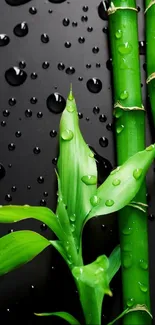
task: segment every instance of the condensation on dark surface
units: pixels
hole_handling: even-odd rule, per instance
[[[60,117],[63,110],[70,83],[72,83],[78,107],[80,126],[86,142],[95,150],[98,161],[99,183],[105,179],[110,171],[116,164],[114,156],[114,139],[112,109],[111,60],[107,49],[108,24],[102,3],[98,0],[43,1],[39,0],[2,0],[0,6],[1,15],[0,24],[0,168],[0,204],[23,204],[47,206],[54,210],[56,205],[56,180],[55,169],[58,153],[58,133]],[[33,312],[69,311],[82,322],[82,314],[76,289],[67,267],[54,248],[48,248],[30,263],[0,278],[0,319],[2,323],[13,320],[17,323],[35,324],[66,324],[62,320],[54,318],[43,318],[37,319]],[[117,229],[117,216],[113,215],[92,219],[84,229],[83,244],[84,257],[85,263],[90,263],[100,254],[109,254],[118,242]],[[155,315],[155,283],[154,279],[155,263],[154,253],[155,205],[153,198],[154,186],[154,172],[152,167],[147,177],[148,183],[149,215],[150,267],[152,310]],[[112,284],[113,298],[106,297],[103,306],[103,325],[107,323],[121,312],[121,289],[120,274],[118,274]],[[55,237],[45,225],[33,220],[29,220],[14,224],[0,224],[0,236],[21,229],[28,229],[36,231],[50,239]],[[145,73],[145,50],[142,1],[138,0],[137,4],[139,8],[138,16],[139,20],[139,42],[142,77],[142,87],[144,104],[146,104]],[[147,144],[153,141],[150,132],[151,119],[147,119]]]

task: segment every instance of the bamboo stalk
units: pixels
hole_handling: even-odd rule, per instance
[[[145,5],[146,11],[145,9],[146,33],[146,53],[147,73],[148,94],[150,98],[151,107],[154,124],[155,126],[155,1],[147,0],[145,0]]]
[[[142,104],[138,44],[137,18],[136,5],[134,0],[128,0],[124,1],[118,0],[113,0],[109,12],[109,20],[110,42],[113,66],[114,98],[114,105],[115,109],[114,114],[116,118],[115,124],[116,130],[117,163],[119,165],[123,163],[131,156],[137,152],[144,149],[145,143],[145,112]],[[145,304],[150,309],[149,279],[148,264],[148,243],[147,220],[147,215],[141,211],[130,207],[126,207],[119,212],[119,228],[121,249],[122,269],[123,302],[124,308],[139,304]],[[143,312],[132,312],[126,315],[123,320],[123,325],[150,325],[151,321],[148,315]],[[144,183],[134,201],[146,203],[146,187]]]

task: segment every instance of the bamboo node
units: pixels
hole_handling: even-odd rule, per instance
[[[147,84],[150,83],[154,78],[155,80],[155,72],[154,72],[147,78],[146,82]]]
[[[122,7],[124,6],[116,7],[115,6],[113,2],[111,2],[109,9],[107,11],[108,15],[114,14],[117,10],[132,10],[138,12],[137,8],[126,6]]]
[[[115,114],[115,109],[118,108],[119,108],[125,111],[131,111],[138,110],[136,111],[140,110],[145,111],[145,109],[143,105],[143,103],[141,107],[135,106],[125,106],[121,105],[121,103],[119,101],[115,103],[114,106],[114,112]]]
[[[155,0],[151,0],[149,4],[145,10],[144,13],[145,15],[147,11],[155,4]]]

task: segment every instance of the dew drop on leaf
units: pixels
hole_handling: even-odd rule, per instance
[[[81,178],[82,182],[86,184],[87,185],[96,185],[97,183],[97,177],[94,175],[86,175]]]

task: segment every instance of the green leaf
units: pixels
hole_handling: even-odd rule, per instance
[[[48,246],[50,245],[50,243],[47,239],[36,233],[31,231],[18,231],[9,234],[1,238],[0,239],[0,275],[1,275],[5,274],[14,269],[30,261],[41,252]]]
[[[153,317],[152,315],[146,306],[145,305],[141,305],[137,304],[139,305],[134,306],[131,308],[127,308],[117,317],[111,322],[106,325],[112,325],[118,320],[125,316],[127,314],[131,312],[140,311],[145,311],[152,319]]]
[[[112,296],[112,293],[109,286],[111,280],[118,270],[120,266],[120,249],[118,245],[114,250],[108,259],[105,255],[99,257],[92,263],[84,266],[78,267],[74,267],[72,271],[73,275],[75,278],[77,285],[80,297],[81,304],[82,304],[86,321],[86,324],[100,324],[101,321],[102,303],[104,295],[105,294]]]
[[[80,325],[80,324],[76,318],[75,318],[70,314],[66,312],[53,312],[51,313],[40,313],[42,314],[35,313],[36,316],[57,316],[67,321],[69,324],[74,325]]]
[[[5,206],[0,206],[0,223],[9,223],[18,222],[26,219],[30,219],[30,218],[38,220],[44,223],[56,234],[58,238],[61,237],[61,231],[60,226],[58,220],[56,216],[49,208],[43,207],[34,207],[26,205],[22,206],[11,205],[7,205]]]
[[[60,242],[62,241],[56,240],[51,240],[49,241],[54,248],[55,246],[55,248],[60,254],[64,259],[67,263],[67,261],[68,259],[62,243]]]
[[[81,232],[83,221],[91,208],[90,197],[95,193],[97,186],[97,170],[94,155],[88,146],[85,142],[79,128],[79,120],[77,112],[76,104],[71,90],[67,100],[66,107],[62,115],[60,123],[59,140],[59,146],[60,150],[58,162],[58,173],[60,178],[63,200],[67,208],[68,215],[72,223],[75,224],[75,229],[74,236],[80,240],[79,236]]]
[[[143,151],[138,152],[127,160],[121,167],[118,167],[113,171],[111,173],[104,183],[96,190],[95,198],[91,197],[91,201],[97,201],[99,205],[93,206],[91,210],[86,220],[86,221],[91,218],[95,216],[102,215],[114,212],[120,210],[131,202],[138,192],[144,180],[146,174],[155,156],[155,145],[151,145]]]
[[[112,252],[110,256],[109,257],[109,265],[108,272],[109,282],[111,282],[111,281],[115,275],[118,271],[121,265],[121,255],[120,246],[118,245]]]

